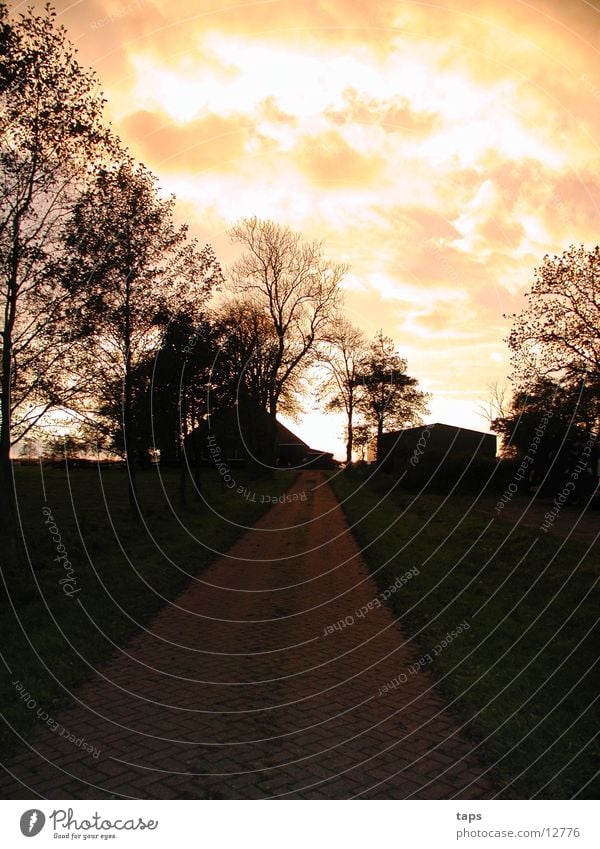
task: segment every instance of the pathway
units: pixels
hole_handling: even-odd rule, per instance
[[[61,709],[56,718],[70,733],[91,743],[99,754],[81,752],[74,744],[41,724],[21,753],[12,759],[0,783],[3,798],[271,798],[490,798],[495,792],[440,694],[429,671],[406,674],[423,653],[406,640],[386,605],[377,606],[378,589],[368,572],[338,504],[322,473],[303,472],[288,493],[298,499],[277,505],[207,570],[172,604],[164,608],[149,626],[100,668],[96,676],[78,689],[75,700]],[[407,681],[380,695],[381,687],[405,674]],[[330,627],[351,616],[355,624]],[[366,607],[365,616],[356,617],[354,612]]]

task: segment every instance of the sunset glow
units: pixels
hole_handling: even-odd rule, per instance
[[[489,383],[506,380],[509,362],[504,341],[511,323],[502,316],[519,309],[535,268],[546,253],[560,253],[571,243],[597,244],[600,168],[597,127],[600,96],[598,12],[586,2],[443,3],[288,0],[245,3],[199,0],[57,1],[58,18],[79,50],[81,62],[96,69],[107,99],[107,115],[130,150],[156,173],[164,190],[178,195],[178,214],[202,241],[211,241],[224,267],[234,256],[225,231],[241,215],[267,216],[323,241],[328,255],[352,266],[345,285],[347,317],[371,336],[380,328],[394,339],[410,371],[433,396],[430,419],[486,429],[477,407],[487,399]],[[319,447],[339,450],[340,422],[317,415],[309,398],[302,433]]]

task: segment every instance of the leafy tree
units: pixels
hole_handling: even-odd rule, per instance
[[[215,318],[215,329],[217,334],[220,354],[214,369],[222,386],[227,388],[232,404],[251,404],[264,410],[268,409],[271,387],[271,378],[276,365],[278,353],[278,342],[271,320],[263,309],[251,298],[237,298],[224,303]],[[290,382],[286,382],[280,397],[280,403],[286,406],[293,406],[293,399],[289,393]]]
[[[212,373],[214,361],[217,354],[215,332],[206,316],[194,316],[188,311],[180,311],[171,318],[162,338],[161,345],[155,356],[147,361],[149,390],[145,400],[144,419],[148,445],[159,450],[161,462],[181,463],[184,438],[208,415],[211,405],[219,396],[218,387],[214,387]]]
[[[324,390],[329,397],[326,409],[344,412],[346,420],[346,463],[351,464],[354,439],[354,422],[363,384],[363,372],[367,358],[368,346],[363,333],[346,319],[340,315],[332,325],[322,355],[328,374]]]
[[[600,250],[598,246],[588,251],[582,246],[572,246],[560,256],[545,256],[542,266],[536,269],[526,309],[519,315],[513,316],[513,326],[507,342],[512,352],[513,375],[518,387],[526,389],[533,378],[552,378],[573,386],[582,383],[595,389],[596,397],[600,397]],[[600,425],[600,407],[596,406],[594,426]]]
[[[534,445],[536,455],[541,456],[545,454],[540,445],[557,445],[568,439],[580,438],[590,431],[595,420],[596,399],[594,390],[583,382],[578,383],[542,378],[515,392],[506,411],[492,422],[492,429],[502,437],[502,454],[506,456],[527,454]]]
[[[44,456],[54,462],[85,459],[88,452],[88,445],[75,433],[62,436],[55,435],[46,441],[44,447]]]
[[[315,357],[316,349],[335,313],[341,297],[339,285],[347,270],[346,266],[325,260],[320,242],[304,242],[299,234],[272,221],[253,218],[240,220],[230,231],[230,238],[246,250],[231,269],[232,289],[258,313],[264,314],[271,329],[268,348],[257,348],[258,353],[266,352],[267,358],[261,366],[261,383],[265,391],[257,400],[268,413],[270,421],[270,433],[268,437],[272,456],[275,443],[277,410],[284,397],[290,399],[289,385]]]
[[[187,306],[190,313],[199,315],[210,288],[221,281],[220,268],[210,247],[199,250],[195,242],[187,239],[187,227],[177,227],[174,222],[174,198],[160,198],[154,176],[144,167],[127,158],[116,166],[99,170],[94,184],[83,195],[77,205],[67,233],[67,243],[72,253],[66,275],[67,285],[79,286],[85,280],[86,299],[78,315],[77,330],[80,343],[74,352],[77,367],[90,376],[88,403],[108,402],[101,411],[115,440],[121,439],[130,475],[130,498],[135,501],[135,465],[144,459],[135,413],[136,377],[143,378],[143,363],[159,350],[164,332],[175,311]],[[119,404],[114,403],[115,380],[120,383]]]
[[[254,299],[246,297],[230,300],[224,303],[214,319],[214,327],[218,348],[218,355],[215,359],[213,370],[213,385],[219,389],[220,397],[213,392],[210,399],[211,415],[226,407],[236,413],[240,435],[246,448],[248,466],[254,474],[264,473],[272,463],[272,433],[266,425],[273,375],[277,367],[279,352],[279,341],[271,319]],[[281,389],[278,400],[278,409],[293,413],[297,406],[298,384],[298,369],[288,376]]]
[[[188,477],[192,471],[197,490],[201,488],[199,442],[189,438],[214,410],[220,408],[224,394],[222,387],[215,382],[214,365],[218,357],[217,336],[212,324],[206,316],[198,317],[189,310],[181,310],[172,316],[164,332],[159,349],[142,363],[134,381],[136,392],[134,413],[141,452],[148,454],[158,448],[161,464],[180,465],[180,499],[185,503]]]
[[[31,8],[17,18],[10,18],[5,4],[0,4],[0,493],[0,523],[10,531],[13,504],[10,453],[11,445],[27,435],[49,408],[63,403],[78,387],[78,382],[67,370],[64,355],[68,347],[68,296],[56,283],[54,271],[61,260],[63,223],[98,153],[109,140],[101,122],[103,104],[94,75],[80,67],[62,28],[56,26],[54,12],[48,7],[38,15]]]
[[[19,451],[19,459],[22,461],[26,461],[31,462],[39,457],[39,451],[37,441],[30,437],[26,437],[20,442]]]
[[[360,462],[365,462],[368,447],[372,437],[371,429],[366,424],[359,424],[354,426],[353,431],[353,444],[360,454]]]
[[[378,445],[383,432],[421,424],[423,415],[427,413],[427,404],[429,396],[418,389],[418,381],[406,374],[407,362],[396,353],[393,340],[380,331],[370,345],[361,376],[362,388],[359,405],[367,423],[376,431]]]

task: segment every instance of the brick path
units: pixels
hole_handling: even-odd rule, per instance
[[[404,635],[386,607],[376,607],[352,625],[325,637],[324,630],[376,598],[379,591],[368,573],[335,498],[320,472],[304,472],[288,493],[308,492],[307,500],[277,505],[224,556],[217,560],[173,604],[164,608],[150,626],[100,668],[95,678],[77,689],[77,701],[62,708],[54,719],[101,751],[96,759],[41,725],[21,753],[7,765],[12,774],[0,778],[0,792],[4,798],[196,798],[200,799],[280,797],[289,798],[490,798],[495,791],[446,708],[427,669],[408,677],[406,683],[380,696],[377,691],[422,656],[417,647],[404,644]]]

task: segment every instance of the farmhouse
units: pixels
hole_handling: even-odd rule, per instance
[[[203,424],[186,437],[186,452],[197,454],[201,465],[212,465],[216,456],[232,467],[244,466],[253,453],[250,428],[241,424],[235,411],[229,411],[211,417],[211,421]],[[333,453],[312,448],[277,419],[276,426],[275,464],[281,467],[304,468],[308,467],[330,469],[338,466],[333,457]],[[269,426],[266,413],[256,409],[253,414],[253,428],[256,432],[256,424],[263,424],[265,431]]]

